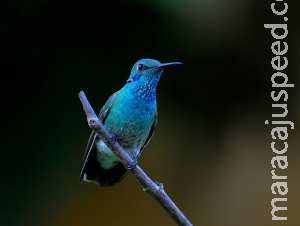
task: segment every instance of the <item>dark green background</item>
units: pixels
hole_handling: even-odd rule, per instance
[[[47,0],[37,1],[5,0],[0,2],[0,37],[2,104],[1,168],[0,225],[41,225],[45,226],[88,225],[176,225],[164,211],[141,187],[130,174],[120,183],[111,188],[102,188],[90,183],[79,184],[79,176],[84,149],[90,132],[77,93],[83,89],[97,113],[109,96],[123,86],[133,64],[140,58],[153,58],[162,62],[181,61],[184,65],[166,69],[158,87],[159,122],[155,135],[140,159],[139,164],[152,179],[164,183],[165,190],[194,225],[294,225],[299,223],[300,190],[299,175],[299,81],[299,17],[296,19],[297,5],[288,2],[288,36],[285,40],[290,48],[286,56],[290,63],[284,71],[289,77],[289,82],[295,84],[295,88],[288,88],[288,115],[285,119],[295,122],[295,130],[289,130],[288,169],[281,171],[282,175],[288,175],[288,211],[283,211],[282,216],[288,216],[288,222],[271,222],[271,199],[280,196],[271,194],[271,158],[275,156],[270,147],[272,126],[263,124],[265,120],[271,121],[272,107],[270,78],[275,71],[270,64],[273,55],[270,48],[273,41],[270,30],[264,28],[264,23],[284,23],[283,18],[272,13],[270,5],[273,1],[245,0],[235,2],[222,0],[204,1],[93,1]],[[277,3],[276,7],[283,9],[282,3]]]

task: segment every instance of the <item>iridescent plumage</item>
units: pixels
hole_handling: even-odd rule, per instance
[[[135,63],[131,71],[130,76],[123,88],[117,92],[111,95],[99,113],[99,117],[107,130],[112,134],[116,136],[117,140],[130,156],[136,160],[138,159],[141,153],[153,135],[154,129],[157,123],[156,88],[164,67],[175,64],[181,64],[178,62],[162,64],[156,60],[150,59],[142,59]],[[110,186],[119,181],[125,176],[128,171],[119,161],[119,160],[99,137],[93,131],[90,136],[86,149],[80,179],[86,181],[95,183],[102,186]]]

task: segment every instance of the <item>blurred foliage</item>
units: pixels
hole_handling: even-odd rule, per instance
[[[3,154],[1,161],[3,176],[0,201],[0,225],[63,225],[174,225],[174,223],[155,201],[145,193],[131,175],[112,188],[104,189],[89,183],[79,184],[79,175],[83,154],[90,131],[77,94],[80,90],[84,90],[95,110],[99,111],[109,96],[123,86],[135,61],[147,57],[156,59],[162,62],[183,61],[182,67],[170,68],[165,71],[158,88],[159,123],[154,137],[140,159],[139,164],[153,180],[163,182],[167,193],[195,225],[295,225],[300,221],[298,212],[300,200],[299,193],[299,123],[299,75],[299,32],[295,10],[297,5],[290,3],[287,15],[289,32],[285,40],[290,48],[286,56],[290,62],[285,72],[295,87],[288,89],[288,115],[286,119],[295,122],[295,130],[289,130],[288,153],[289,167],[281,173],[288,176],[287,222],[271,222],[271,199],[278,196],[271,194],[271,158],[275,156],[270,147],[272,126],[264,124],[265,120],[272,120],[271,77],[274,72],[270,63],[273,56],[270,46],[274,41],[269,30],[264,28],[264,23],[283,23],[282,18],[273,14],[270,7],[271,1],[245,0],[239,1],[209,0],[167,1],[69,1],[48,0],[38,1],[5,0],[0,2],[0,49],[2,76],[2,129]]]

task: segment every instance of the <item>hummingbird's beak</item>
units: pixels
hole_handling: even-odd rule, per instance
[[[154,67],[155,68],[163,68],[169,66],[179,64],[183,64],[180,62],[171,62],[169,63],[162,63]]]

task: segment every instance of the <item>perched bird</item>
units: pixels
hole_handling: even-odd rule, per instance
[[[156,88],[164,68],[176,64],[181,64],[180,62],[164,63],[151,59],[141,59],[135,63],[131,71],[130,76],[123,88],[111,95],[99,113],[99,117],[105,127],[116,139],[123,148],[136,162],[144,148],[152,137],[157,120]],[[102,186],[110,186],[120,181],[125,176],[128,171],[119,160],[93,130],[90,136],[85,152],[84,159],[80,176],[80,181],[93,182]]]

